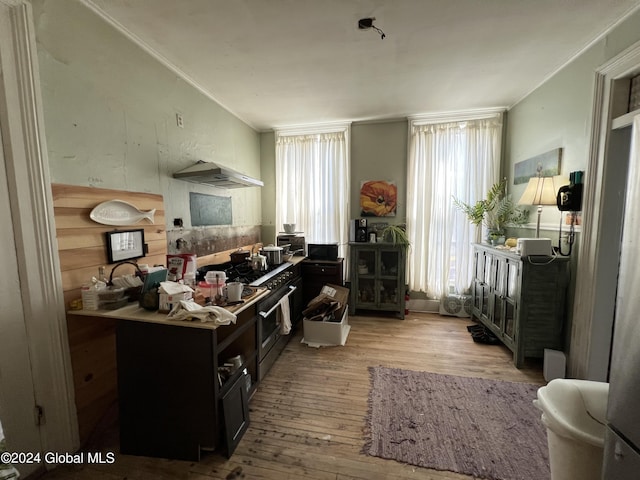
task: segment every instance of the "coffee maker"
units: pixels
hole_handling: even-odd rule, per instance
[[[359,242],[367,242],[368,238],[367,237],[368,230],[367,229],[367,222],[366,218],[356,219],[351,221],[351,231],[354,233],[351,237],[352,241]]]

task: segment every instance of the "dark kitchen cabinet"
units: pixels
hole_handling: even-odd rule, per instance
[[[513,353],[515,367],[522,368],[525,357],[543,357],[545,348],[563,350],[564,326],[566,312],[566,291],[569,279],[569,257],[557,257],[539,256],[523,257],[511,252],[497,249],[488,245],[476,244],[474,248],[474,274],[472,282],[472,316],[478,320],[501,340]]]
[[[248,427],[249,423],[248,393],[245,378],[239,377],[232,386],[222,398],[222,406],[224,419],[226,451],[228,457],[230,458]]]
[[[405,293],[406,287],[405,280],[406,246],[389,243],[355,243],[350,243],[350,274],[351,282],[349,312],[352,316],[358,309],[396,312],[400,318],[404,319],[405,305]]]
[[[118,323],[116,338],[120,419],[120,437],[121,453],[128,454],[195,461],[199,461],[201,450],[224,448],[230,454],[235,448],[248,424],[248,399],[257,386],[257,332],[256,311],[255,306],[238,313],[235,325],[221,326],[216,329],[128,320],[122,320]],[[223,364],[236,355],[242,355],[243,364],[229,375]]]
[[[331,284],[343,286],[344,280],[344,258],[339,258],[336,260],[316,260],[306,259],[301,263],[303,280],[303,288],[304,294],[303,298],[305,306],[314,298],[318,295],[325,284]]]

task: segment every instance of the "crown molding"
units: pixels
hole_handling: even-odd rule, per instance
[[[498,118],[506,111],[506,107],[492,107],[494,108],[465,110],[445,112],[440,112],[412,115],[407,117],[411,125],[420,125],[451,122]]]

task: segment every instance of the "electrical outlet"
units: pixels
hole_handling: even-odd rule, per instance
[[[177,125],[179,128],[184,128],[184,122],[183,117],[181,114],[177,113],[176,115],[176,119]]]

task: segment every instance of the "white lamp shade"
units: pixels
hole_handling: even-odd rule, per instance
[[[565,177],[559,175],[551,177],[534,177],[530,179],[524,192],[518,202],[521,205],[556,205],[556,198],[558,191],[561,186],[569,184],[569,180]]]

